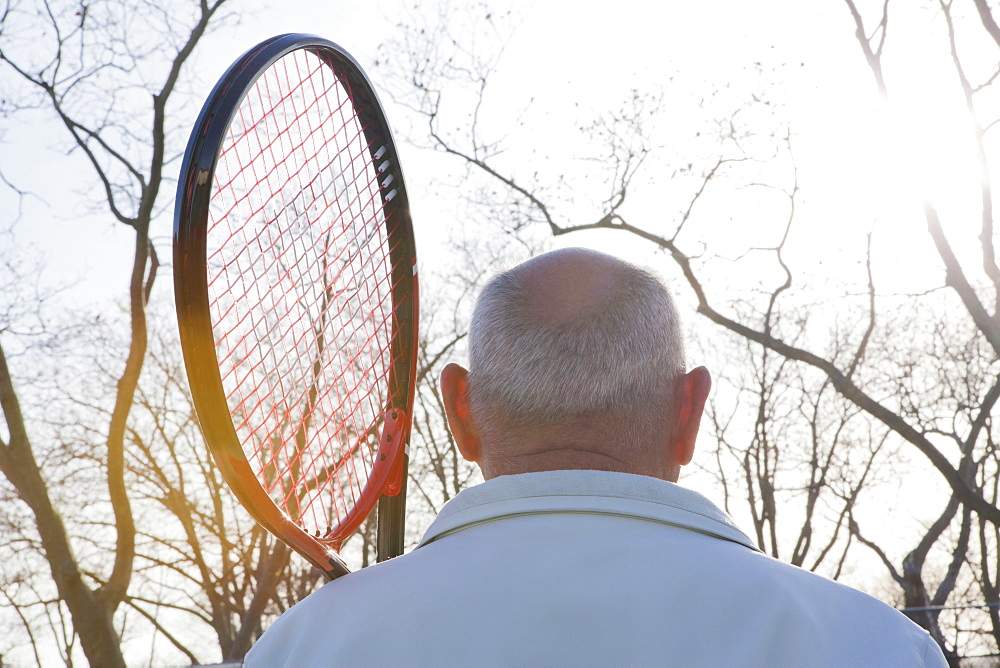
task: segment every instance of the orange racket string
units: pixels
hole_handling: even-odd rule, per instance
[[[364,487],[377,455],[388,398],[393,310],[390,260],[378,180],[379,173],[352,104],[349,89],[321,60],[307,51],[296,51],[278,60],[260,78],[235,115],[217,164],[208,224],[208,252],[210,305],[223,385],[243,449],[262,486],[285,513],[309,532],[326,533],[347,514]]]

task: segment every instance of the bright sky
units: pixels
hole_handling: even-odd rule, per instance
[[[932,18],[923,10],[904,17],[914,27],[890,32],[889,55],[905,53],[906,67],[889,70],[894,96],[893,110],[877,116],[875,88],[854,40],[851,17],[842,2],[806,3],[784,0],[753,4],[734,0],[713,3],[621,1],[610,11],[606,2],[565,3],[539,0],[521,4],[524,14],[491,85],[492,118],[502,120],[521,113],[535,99],[525,119],[546,136],[540,149],[556,156],[579,147],[579,135],[558,116],[571,102],[580,118],[601,111],[623,99],[632,87],[662,89],[669,112],[665,133],[674,143],[701,120],[690,98],[717,88],[747,92],[754,62],[774,71],[775,97],[784,101],[793,132],[803,194],[799,204],[803,219],[817,222],[802,241],[819,249],[857,246],[851,231],[868,231],[874,222],[871,212],[880,212],[878,230],[901,257],[919,253],[921,267],[928,241],[914,209],[900,209],[900,194],[917,182],[946,209],[956,207],[952,193],[966,194],[976,175],[969,173],[968,128],[955,120],[954,96],[927,93],[952,84],[939,53],[946,45],[937,36],[934,50],[909,35],[927,34],[922,25]],[[81,296],[103,302],[111,284],[123,295],[128,251],[117,250],[129,243],[127,231],[102,218],[90,218],[78,195],[91,187],[86,167],[67,159],[58,140],[39,129],[10,123],[3,136],[6,145],[0,168],[20,186],[38,193],[48,204],[27,200],[28,211],[17,229],[17,244],[33,244],[50,260],[46,276],[52,281],[78,280]],[[200,50],[195,61],[206,89],[247,46],[278,32],[310,31],[342,44],[370,68],[380,44],[392,36],[393,25],[408,16],[412,2],[346,0],[318,5],[306,2],[271,4],[244,17],[239,27],[222,29],[216,42]],[[423,198],[418,187],[413,195],[422,246],[441,237],[444,202]],[[405,167],[413,183],[440,167],[416,151],[407,151]],[[153,231],[162,257],[169,257],[170,219],[165,216]],[[732,231],[735,241],[758,229],[762,221],[740,220]],[[648,172],[658,188],[669,188],[669,173]],[[1,193],[0,210],[13,210],[10,193]],[[872,153],[871,146],[885,147],[888,157]]]

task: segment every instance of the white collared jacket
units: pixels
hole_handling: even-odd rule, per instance
[[[331,582],[283,615],[250,651],[247,666],[945,666],[943,655],[927,633],[894,609],[865,594],[764,555],[725,513],[699,494],[674,484],[642,476],[594,471],[557,471],[500,477],[464,491],[447,504],[413,552]]]

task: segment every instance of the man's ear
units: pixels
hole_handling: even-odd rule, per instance
[[[692,460],[702,415],[711,387],[711,377],[708,369],[702,366],[694,369],[680,378],[678,392],[678,404],[672,439],[670,444],[672,460],[678,465],[685,466]]]
[[[463,458],[470,462],[480,462],[482,453],[480,438],[471,417],[470,403],[468,397],[468,371],[458,364],[450,363],[442,371],[440,381],[441,390],[449,427]]]

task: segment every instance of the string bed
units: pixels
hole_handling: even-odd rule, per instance
[[[275,504],[310,534],[325,535],[353,507],[370,474],[379,444],[388,397],[392,327],[391,270],[377,170],[351,100],[348,84],[314,54],[299,49],[281,58],[264,73],[244,99],[232,121],[216,167],[208,224],[207,253],[210,306],[222,381],[236,430],[250,465]]]

